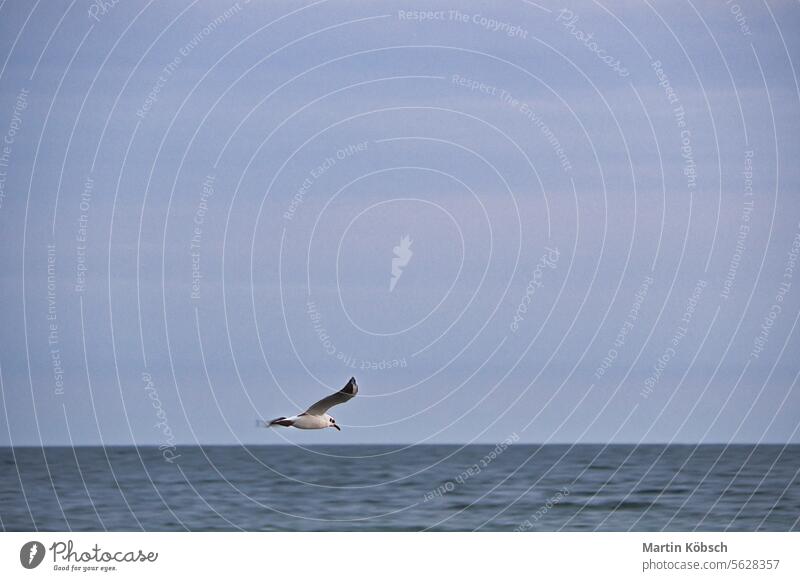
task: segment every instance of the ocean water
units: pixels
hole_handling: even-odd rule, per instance
[[[512,445],[504,449],[491,446],[332,446],[305,448],[286,446],[234,446],[178,447],[176,460],[168,462],[156,447],[0,448],[0,518],[4,530],[144,530],[157,531],[210,530],[498,531],[531,530],[551,531],[766,530],[797,530],[800,513],[800,446],[586,445]]]

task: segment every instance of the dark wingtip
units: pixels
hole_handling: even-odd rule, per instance
[[[357,393],[357,383],[354,377],[351,377],[347,384],[342,391],[347,394],[354,395]]]

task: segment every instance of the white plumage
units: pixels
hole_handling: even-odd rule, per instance
[[[334,428],[341,431],[334,418],[326,412],[333,406],[350,401],[358,392],[358,386],[354,377],[351,377],[347,384],[340,390],[322,399],[311,406],[303,413],[289,417],[280,417],[267,422],[260,422],[264,427],[281,426],[302,429],[315,429]]]

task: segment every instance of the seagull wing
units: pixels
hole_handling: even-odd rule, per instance
[[[327,412],[327,410],[336,405],[347,402],[355,396],[358,392],[358,386],[355,379],[351,377],[346,386],[339,391],[328,396],[317,402],[308,408],[305,413],[311,415],[321,415]]]

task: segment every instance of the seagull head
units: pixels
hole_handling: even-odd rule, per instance
[[[334,418],[326,414],[328,420],[329,426],[330,427],[337,429],[339,431],[341,431],[341,429],[337,424]]]

